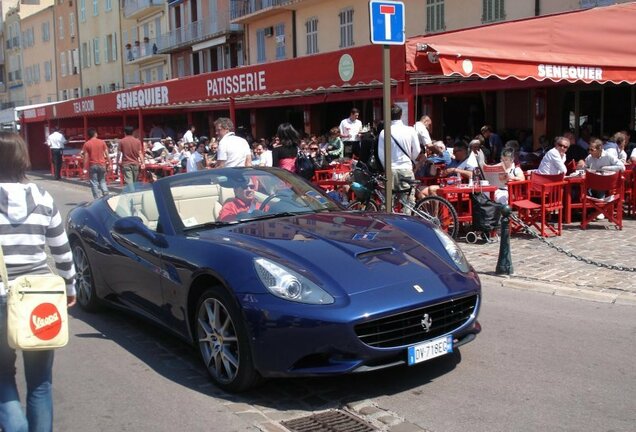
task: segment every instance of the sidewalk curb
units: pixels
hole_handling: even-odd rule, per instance
[[[497,284],[501,287],[539,292],[550,295],[575,298],[591,301],[614,304],[636,306],[636,293],[612,289],[596,291],[590,289],[571,287],[554,282],[542,280],[535,280],[505,275],[501,276],[489,274],[480,273],[479,276],[482,281],[487,281]]]

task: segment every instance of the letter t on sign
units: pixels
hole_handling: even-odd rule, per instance
[[[383,4],[385,5],[380,5],[380,14],[384,15],[385,21],[384,19],[385,25],[385,39],[391,39],[391,15],[395,14],[395,5],[389,5]]]

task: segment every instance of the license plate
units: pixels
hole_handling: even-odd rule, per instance
[[[452,343],[453,339],[451,335],[439,338],[420,344],[408,347],[408,364],[412,365],[453,352],[453,348]]]

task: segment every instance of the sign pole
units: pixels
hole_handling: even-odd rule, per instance
[[[392,201],[393,179],[391,167],[391,92],[390,69],[390,45],[383,45],[383,98],[384,138],[384,150],[386,185],[385,191],[386,205],[386,212],[391,213],[393,206]]]

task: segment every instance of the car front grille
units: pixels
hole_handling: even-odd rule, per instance
[[[440,336],[460,327],[469,320],[476,307],[478,296],[473,295],[465,297],[454,299],[441,303],[360,324],[355,326],[355,331],[360,340],[369,346],[381,348],[389,348],[409,345]],[[423,321],[427,313],[431,323],[428,333],[424,328]]]

